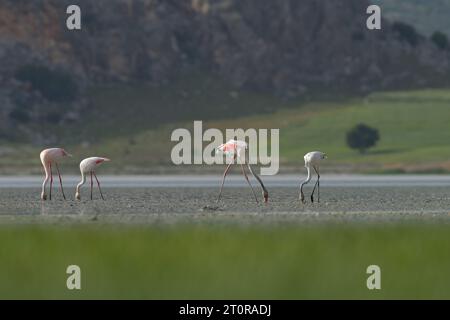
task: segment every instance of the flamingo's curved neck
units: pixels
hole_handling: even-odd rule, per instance
[[[85,173],[83,172],[81,172],[81,180],[78,184],[76,188],[76,192],[79,192],[80,187],[86,182],[86,180]]]
[[[258,182],[259,182],[264,193],[264,194],[268,194],[268,192],[259,176],[255,173],[249,162],[248,161],[247,165],[251,173]]]
[[[309,166],[306,166],[307,172],[308,174],[306,180],[304,180],[304,182],[302,183],[302,187],[305,183],[306,185],[311,179],[311,170]]]

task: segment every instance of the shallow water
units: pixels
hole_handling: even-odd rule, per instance
[[[323,174],[321,180],[321,186],[326,187],[358,187],[417,186],[445,186],[450,187],[450,175],[349,175]],[[221,178],[221,174],[215,175],[138,175],[134,176],[126,175],[103,175],[99,174],[98,176],[102,183],[103,187],[128,188],[190,187],[216,187],[220,184]],[[0,176],[0,188],[40,188],[43,178],[39,176]],[[302,172],[297,175],[287,175],[263,176],[263,180],[267,187],[298,187],[301,181],[306,178],[305,173]],[[226,184],[227,187],[246,187],[246,182],[242,176],[234,174],[227,177]],[[78,176],[68,175],[63,175],[63,181],[66,188],[74,187],[80,179]],[[55,176],[55,186],[59,186],[59,179]]]

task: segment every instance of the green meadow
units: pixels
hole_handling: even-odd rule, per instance
[[[63,145],[75,155],[67,167],[76,167],[76,159],[94,154],[105,155],[113,159],[105,170],[133,173],[151,173],[172,170],[170,152],[175,143],[170,141],[171,132],[177,128],[192,129],[193,120],[203,119],[203,129],[210,128],[276,128],[280,129],[280,153],[282,168],[302,166],[303,156],[307,151],[318,150],[326,152],[329,157],[327,164],[329,171],[384,173],[441,173],[450,171],[450,89],[434,89],[414,91],[376,93],[360,98],[342,98],[319,101],[296,100],[285,102],[273,97],[247,93],[230,92],[206,83],[208,96],[199,93],[197,97],[193,88],[186,89],[186,96],[170,95],[173,91],[151,88],[129,88],[125,90],[110,88],[98,88],[92,93],[96,114],[88,115],[79,132],[74,133],[73,128],[60,128],[62,137],[68,137]],[[5,143],[2,148],[4,154],[0,159],[1,170],[5,173],[17,172],[40,173],[40,164],[37,155],[39,148],[26,145]],[[381,139],[378,144],[364,155],[347,147],[345,139],[347,131],[355,125],[362,122],[379,129]],[[153,114],[152,104],[168,104],[168,114],[160,116]],[[177,113],[179,121],[173,122],[169,117]],[[221,112],[208,115],[208,109]],[[126,105],[133,104],[132,108]]]
[[[450,226],[446,224],[411,223],[363,224],[348,223],[300,225],[283,225],[272,227],[260,225],[249,227],[198,224],[169,226],[147,226],[79,225],[56,226],[48,225],[28,225],[0,226],[0,240],[2,244],[0,251],[0,298],[51,298],[74,299],[86,298],[165,299],[324,299],[334,298],[377,299],[383,298],[450,299]],[[66,267],[74,264],[81,267],[81,290],[67,290],[66,285]],[[370,265],[378,265],[381,269],[381,290],[368,290],[366,268]]]

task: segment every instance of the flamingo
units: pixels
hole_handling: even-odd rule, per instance
[[[45,172],[45,177],[42,185],[41,200],[47,200],[46,190],[46,186],[49,179],[50,179],[49,201],[51,200],[53,183],[52,164],[55,165],[58,173],[61,189],[64,200],[66,199],[63,187],[62,180],[57,161],[67,156],[71,157],[71,155],[61,148],[51,148],[43,150],[40,154],[40,158]]]
[[[80,162],[80,171],[82,180],[78,184],[76,188],[76,192],[75,196],[77,200],[81,200],[80,190],[81,186],[86,182],[86,174],[90,173],[90,181],[91,201],[93,198],[93,176],[95,177],[102,199],[104,200],[99,181],[95,173],[95,169],[101,164],[106,161],[110,161],[110,159],[102,157],[90,157],[85,159]]]
[[[246,161],[250,172],[256,180],[260,183],[265,204],[268,202],[268,192],[259,176],[254,172],[249,162],[242,158],[244,153],[245,158],[245,151],[248,147],[247,143],[244,141],[235,140],[231,139],[226,143],[219,146],[216,150],[224,153],[228,157],[233,157],[233,161],[228,164],[223,174],[223,177],[219,194],[217,201],[218,203],[220,200],[225,180],[225,179],[231,166],[236,159],[239,161],[242,171],[242,173],[250,187],[257,203],[258,203],[257,197],[246,173],[243,165]]]
[[[320,202],[320,180],[319,165],[322,160],[327,158],[326,154],[322,152],[318,151],[308,152],[304,157],[305,165],[308,175],[306,180],[302,182],[300,189],[300,198],[303,203],[306,203],[303,191],[303,186],[311,181],[311,166],[317,174],[317,180],[311,194],[311,202],[314,202],[314,198],[313,195],[317,186],[318,192],[318,202]]]

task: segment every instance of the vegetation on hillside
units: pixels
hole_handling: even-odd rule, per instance
[[[413,26],[402,22],[395,22],[392,24],[392,28],[397,35],[400,40],[407,43],[412,46],[414,47],[418,44],[420,37]]]
[[[66,1],[49,1],[45,7],[34,1],[5,1],[0,2],[1,25],[0,63],[0,140],[39,144],[54,144],[67,141],[55,127],[64,133],[72,122],[76,122],[76,137],[94,142],[105,136],[100,131],[87,136],[84,124],[91,121],[84,118],[88,114],[98,120],[95,126],[104,127],[103,123],[113,123],[120,110],[114,107],[96,109],[103,101],[118,105],[128,113],[126,126],[141,128],[146,120],[148,129],[160,124],[187,120],[193,117],[200,119],[227,118],[265,112],[267,105],[271,111],[282,105],[267,97],[270,93],[286,100],[311,96],[316,92],[331,94],[338,92],[360,95],[376,91],[444,86],[449,83],[450,66],[447,62],[450,52],[441,49],[446,43],[441,36],[426,41],[414,21],[399,20],[378,32],[371,32],[365,27],[369,2],[365,0],[346,0],[345,7],[338,1],[303,1],[300,6],[298,0],[275,1],[271,0],[153,1],[143,4],[141,0],[119,1],[78,0],[83,9],[82,32],[68,32],[55,12],[66,12]],[[193,75],[185,89],[178,85],[184,73],[203,71],[214,82],[212,86]],[[432,21],[427,15],[415,12],[417,20]],[[213,88],[221,81],[231,90]],[[251,101],[242,103],[247,96],[254,101],[260,98],[259,105]],[[128,129],[115,126],[113,130],[127,133]],[[445,6],[441,5],[438,12],[449,13]],[[265,94],[241,94],[249,90]],[[432,7],[431,1],[424,1],[427,9]],[[147,109],[135,105],[147,103]],[[85,92],[94,86],[93,93]],[[233,111],[239,105],[240,113]],[[389,16],[388,5],[384,11]]]
[[[69,102],[76,99],[78,91],[77,85],[74,79],[67,73],[60,70],[53,70],[45,66],[39,65],[25,65],[17,70],[15,77],[18,80],[30,85],[31,89],[39,91],[39,93],[51,102]]]
[[[414,26],[419,32],[429,36],[436,31],[440,31],[450,35],[450,21],[449,17],[450,7],[450,0],[434,0],[430,1],[416,0],[370,0],[373,4],[378,4],[382,6],[382,13],[384,17],[392,21],[401,21]]]
[[[436,46],[443,50],[448,49],[449,47],[449,41],[448,36],[444,33],[439,31],[435,31],[431,36],[430,39],[434,42]]]

